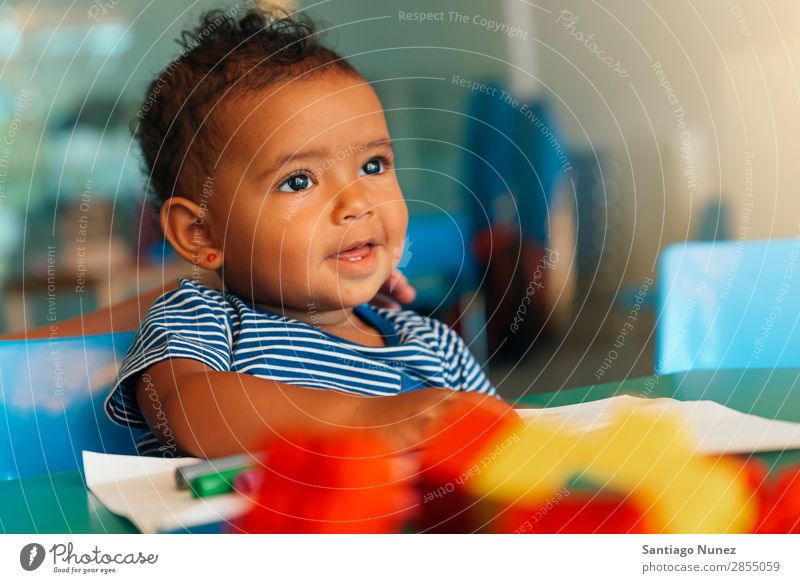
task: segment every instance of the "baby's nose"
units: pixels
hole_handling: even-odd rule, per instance
[[[363,217],[372,215],[374,210],[366,189],[358,185],[354,185],[342,191],[338,197],[334,209],[334,222],[341,224],[354,221]]]

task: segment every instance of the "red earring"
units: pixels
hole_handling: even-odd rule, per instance
[[[209,253],[207,256],[207,260],[210,262],[212,262],[216,259],[217,255],[214,253]]]

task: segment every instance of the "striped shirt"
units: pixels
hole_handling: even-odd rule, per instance
[[[161,296],[147,312],[124,359],[115,384],[105,403],[106,412],[114,422],[146,430],[137,445],[143,455],[174,455],[174,449],[159,445],[137,405],[134,390],[140,375],[155,363],[170,359],[190,359],[198,361],[215,371],[231,371],[299,386],[340,391],[369,396],[383,396],[430,387],[495,394],[494,389],[460,337],[443,323],[408,310],[392,310],[364,304],[354,307],[354,314],[378,330],[383,336],[386,347],[365,346],[342,338],[290,317],[248,304],[236,296],[181,277],[178,287]],[[158,419],[165,415],[159,408]]]

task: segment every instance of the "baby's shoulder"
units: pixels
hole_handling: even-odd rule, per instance
[[[233,311],[231,302],[227,295],[219,290],[203,284],[193,279],[181,277],[178,281],[178,286],[164,293],[153,302],[144,320],[160,320],[166,317],[180,316],[189,317],[215,316],[221,319],[228,319]]]

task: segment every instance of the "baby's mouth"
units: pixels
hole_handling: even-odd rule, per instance
[[[336,263],[340,268],[357,271],[362,271],[374,266],[376,259],[376,249],[378,245],[375,241],[371,240],[358,242],[339,252],[326,258]]]
[[[339,253],[334,256],[339,259],[345,259],[349,261],[359,261],[369,254],[373,246],[371,243],[367,243],[362,245],[361,245]]]

